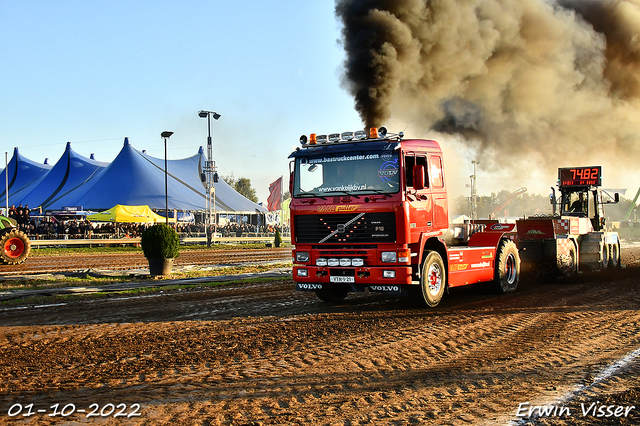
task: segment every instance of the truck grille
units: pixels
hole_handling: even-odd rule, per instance
[[[383,213],[361,213],[309,215],[300,215],[295,217],[295,243],[369,243],[396,242],[396,235],[395,216],[393,212]]]

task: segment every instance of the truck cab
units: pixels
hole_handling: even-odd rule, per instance
[[[496,271],[494,262],[498,244],[508,227],[503,227],[482,239],[479,234],[475,241],[482,247],[462,247],[453,254],[442,237],[449,228],[448,205],[443,154],[437,141],[421,139],[403,139],[404,134],[388,134],[385,128],[373,129],[363,131],[319,136],[315,134],[301,137],[301,146],[290,155],[291,228],[294,251],[294,277],[299,291],[315,291],[320,299],[331,302],[342,300],[351,291],[368,291],[410,295],[430,306],[437,306],[447,286],[494,280]],[[516,286],[519,261],[516,249],[511,258],[508,288]]]

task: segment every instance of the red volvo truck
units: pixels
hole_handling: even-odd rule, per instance
[[[433,307],[439,304],[446,289],[481,282],[492,282],[498,292],[507,293],[516,290],[520,273],[520,258],[515,242],[515,225],[495,223],[477,226],[463,238],[445,238],[449,231],[448,200],[443,153],[437,141],[420,139],[405,139],[402,133],[388,134],[385,128],[373,128],[369,131],[347,132],[339,134],[302,136],[299,147],[290,155],[291,228],[293,245],[293,276],[298,291],[314,291],[320,299],[329,302],[341,301],[350,292],[381,292],[407,295],[422,305]]]

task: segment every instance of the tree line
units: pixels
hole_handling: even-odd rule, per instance
[[[495,218],[506,217],[519,217],[552,214],[552,206],[548,195],[533,194],[525,193],[513,199],[502,209],[495,211],[509,199],[511,192],[507,190],[501,190],[500,192],[482,196],[476,196],[477,218],[487,218],[493,213]],[[256,192],[251,183],[250,179],[243,177],[237,178],[232,174],[221,177],[224,181],[242,195],[253,202],[258,203]],[[608,220],[613,221],[620,221],[625,219],[634,201],[621,196],[620,203],[605,205],[605,213]],[[472,209],[470,197],[462,196],[453,199],[450,205],[450,215],[464,215],[471,216]],[[629,219],[634,221],[640,219],[640,209],[636,206],[632,211]],[[285,199],[290,196],[288,192],[284,195]]]
[[[518,217],[540,215],[550,215],[553,211],[549,195],[544,195],[524,193],[510,201],[505,207],[495,214],[495,218],[508,217]],[[476,200],[477,208],[477,218],[487,218],[507,201],[511,193],[509,190],[501,190],[500,192],[489,195],[481,196],[477,196]],[[605,214],[608,220],[613,221],[619,221],[624,220],[629,210],[632,206],[633,200],[627,199],[621,195],[619,203],[605,205]],[[464,196],[460,196],[451,201],[450,208],[450,215],[464,215],[471,216],[472,209],[470,197]],[[629,220],[636,220],[640,219],[640,209],[637,205],[632,211]]]

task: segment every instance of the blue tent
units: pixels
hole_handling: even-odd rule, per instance
[[[100,174],[109,164],[84,157],[76,153],[72,150],[70,142],[68,142],[64,153],[58,161],[43,178],[38,181],[33,190],[17,202],[21,204],[27,204],[33,208],[41,206],[45,209],[48,209],[53,200],[58,197],[70,192],[79,187],[92,178]]]
[[[42,181],[44,177],[52,167],[48,164],[46,159],[44,165],[26,158],[21,155],[16,147],[7,168],[0,173],[0,180],[2,189],[0,193],[0,205],[5,205],[6,201],[6,194],[7,170],[8,172],[9,204],[14,205],[21,204],[17,200],[21,199],[32,190],[36,187],[37,183]]]
[[[205,198],[206,191],[201,180],[201,175],[203,167],[206,161],[203,148],[200,147],[198,155],[181,160],[169,161],[168,166],[168,173],[180,180],[183,184],[189,188],[199,188]],[[262,212],[268,211],[265,208],[255,203],[243,196],[221,179],[216,183],[214,183],[215,191],[215,204],[216,211],[242,212],[255,213],[256,209]],[[161,159],[149,156],[143,153],[144,156],[158,167],[164,170],[164,159]],[[200,210],[205,210],[204,204]]]
[[[164,159],[152,157],[133,148],[126,137],[123,148],[113,162],[81,186],[51,199],[46,209],[60,209],[65,206],[82,206],[86,210],[106,210],[117,204],[128,205],[147,205],[153,209],[165,209],[165,186]],[[172,210],[203,211],[206,207],[206,191],[200,177],[206,158],[201,147],[197,155],[183,159],[167,161],[167,184],[168,208]],[[221,180],[216,185],[216,211],[248,212],[267,211],[263,207],[251,202]]]

